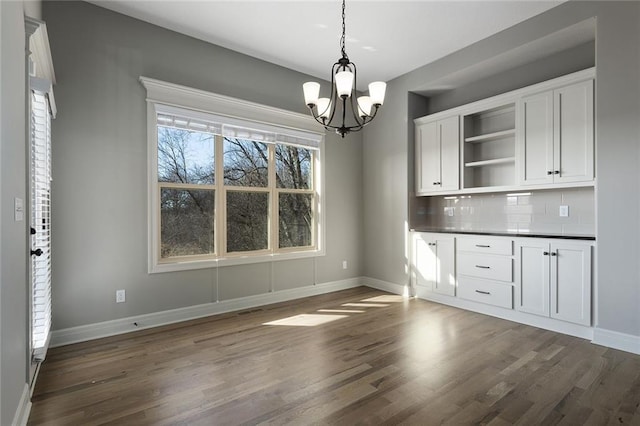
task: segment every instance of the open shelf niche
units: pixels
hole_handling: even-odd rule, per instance
[[[463,188],[477,188],[516,185],[515,154],[515,104],[511,103],[493,108],[469,114],[463,116],[463,162],[462,166]]]

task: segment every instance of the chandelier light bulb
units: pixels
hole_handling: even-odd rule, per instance
[[[360,96],[357,101],[359,116],[363,118],[371,115],[372,102],[369,96]]]
[[[320,84],[316,82],[307,82],[303,84],[303,89],[305,101],[306,105],[311,107],[317,104],[318,102],[320,88]]]
[[[381,81],[376,81],[378,82],[373,82],[369,84],[369,95],[371,99],[372,104],[378,106],[383,105],[386,89],[386,83]]]
[[[331,111],[331,103],[329,98],[320,98],[318,99],[317,100],[317,112],[319,117],[324,118],[329,118]]]
[[[338,96],[345,98],[350,96],[353,87],[354,75],[352,72],[346,70],[338,72],[335,76],[335,80],[336,88]]]

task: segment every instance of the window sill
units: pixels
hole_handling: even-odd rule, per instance
[[[167,262],[149,265],[149,274],[171,272],[193,270],[229,266],[249,264],[279,261],[325,256],[324,250],[306,250],[304,251],[294,251],[271,254],[257,255],[232,256],[224,258],[214,259]]]

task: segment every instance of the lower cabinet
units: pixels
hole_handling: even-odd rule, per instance
[[[474,235],[414,232],[412,242],[412,258],[413,282],[417,290],[452,296],[444,302],[456,306],[462,299],[511,310],[512,320],[526,322],[525,313],[591,327],[592,261],[593,241],[528,237],[479,236]]]
[[[568,242],[557,240],[541,240],[533,238],[519,240],[517,244],[516,281],[516,309],[520,311],[588,326],[591,326],[591,258],[592,244],[585,242]]]
[[[513,309],[513,243],[510,239],[497,237],[463,237],[459,237],[456,257],[458,268],[458,297],[469,300],[509,309]]]
[[[428,233],[414,233],[413,263],[416,285],[424,287],[433,292],[451,296],[455,295],[456,286],[455,255],[455,237]]]

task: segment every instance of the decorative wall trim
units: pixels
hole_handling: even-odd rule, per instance
[[[640,355],[640,336],[637,336],[595,327],[592,343]]]
[[[362,277],[362,285],[379,290],[401,295],[405,296],[409,296],[409,288],[406,286],[373,278],[369,277]]]
[[[213,93],[189,87],[141,76],[140,81],[147,91],[147,101],[151,102],[180,107],[188,107],[193,109],[221,115],[264,123],[277,123],[282,126],[294,129],[298,129],[317,134],[320,139],[324,136],[324,128],[322,132],[313,118],[308,114],[302,114],[273,107]]]
[[[25,383],[19,403],[18,407],[15,413],[11,426],[25,426],[27,423],[29,417],[32,404],[30,400],[30,393],[29,386]]]
[[[329,282],[301,288],[285,290],[264,294],[212,303],[198,305],[102,322],[53,331],[50,347],[55,347],[107,337],[184,321],[276,303],[362,286],[362,279],[359,277],[339,281]]]

